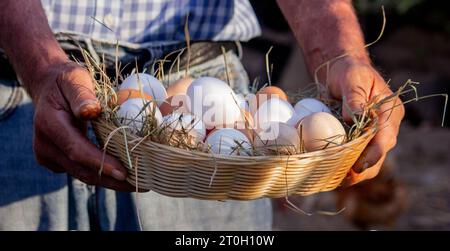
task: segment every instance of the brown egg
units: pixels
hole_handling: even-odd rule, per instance
[[[234,125],[234,129],[238,130],[244,134],[253,142],[255,132],[254,131],[254,122],[253,117],[249,111],[244,109],[241,109],[241,114],[242,112],[241,118],[237,121],[236,121]]]
[[[323,149],[345,143],[346,139],[346,133],[340,121],[330,114],[326,112],[317,112],[319,113],[314,113],[302,119],[297,128],[300,134],[300,138],[305,148],[305,150],[309,152]]]
[[[169,85],[169,86],[167,89],[167,94],[169,97],[172,96],[179,94],[186,94],[188,88],[194,79],[189,76],[186,76],[176,81]]]
[[[268,86],[259,90],[256,94],[257,107],[258,107],[267,100],[274,97],[287,101],[288,101],[288,99],[287,95],[283,90],[278,87],[274,86]]]
[[[253,117],[250,112],[250,111],[243,109],[241,109],[241,116],[239,120],[235,122],[235,129],[245,129],[254,128],[254,121]]]
[[[130,89],[124,89],[117,92],[117,100],[116,104],[120,105],[126,101],[126,100],[136,98],[142,98],[149,101],[153,98],[149,95],[138,90]]]
[[[175,111],[182,113],[186,112],[190,112],[188,108],[190,104],[188,102],[188,96],[184,94],[180,94],[172,96],[171,96],[166,99],[161,105],[159,108],[163,116],[170,114]]]

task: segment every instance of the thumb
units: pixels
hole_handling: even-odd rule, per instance
[[[353,115],[361,114],[364,109],[364,107],[368,102],[371,96],[371,90],[374,83],[373,74],[363,71],[366,69],[363,67],[357,71],[351,71],[347,73],[344,79],[342,79],[343,83],[340,83],[341,88],[341,92],[343,103],[342,110],[342,114],[345,121],[351,123]]]
[[[344,92],[342,96],[343,103],[342,106],[342,113],[344,120],[348,123],[352,123],[353,121],[354,116],[359,114],[363,112],[364,106],[367,102],[366,98],[358,93],[353,91],[349,92]]]
[[[87,70],[73,63],[68,65],[62,71],[62,72],[57,79],[57,83],[63,95],[69,104],[73,114],[78,118],[85,119],[91,119],[97,117],[101,111],[101,107],[95,95],[91,76]]]

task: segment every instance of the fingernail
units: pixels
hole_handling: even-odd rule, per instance
[[[91,108],[96,107],[100,104],[96,101],[98,100],[89,99],[87,100],[85,100],[79,104],[78,103],[78,108],[83,110],[86,109],[90,108],[93,109]]]
[[[95,99],[88,99],[86,100],[85,100],[78,105],[81,107],[91,105],[97,105],[98,103],[99,102]]]
[[[82,102],[80,106],[79,107],[79,113],[80,117],[87,119],[89,119],[93,118],[97,116],[101,110],[101,108],[99,104],[96,100],[87,100],[83,102]]]
[[[111,174],[113,178],[117,179],[118,180],[124,180],[126,179],[126,175],[123,173],[117,170],[112,170]]]
[[[368,146],[361,155],[354,165],[353,169],[356,173],[360,173],[369,168],[378,162],[378,160],[382,157],[382,153],[381,153],[379,148],[377,147],[372,146]]]
[[[357,173],[361,173],[362,172],[371,166],[371,165],[368,161],[364,160],[364,162],[362,164],[358,163],[359,164],[355,165],[354,171]]]
[[[353,170],[357,173],[359,173],[362,172],[366,167],[367,169],[368,163],[365,159],[365,158],[363,159],[359,159],[355,164]]]
[[[368,168],[370,164],[366,161],[366,163],[365,161],[359,171],[360,172],[362,172]]]
[[[348,187],[351,181],[351,177],[347,176],[341,183],[341,186],[344,187]]]

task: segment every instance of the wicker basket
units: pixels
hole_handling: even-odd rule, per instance
[[[112,135],[107,146],[107,152],[121,160],[129,171],[128,181],[135,186],[151,190],[164,195],[174,197],[187,197],[211,200],[250,200],[264,197],[273,198],[284,197],[288,195],[308,195],[319,192],[333,190],[340,184],[359,156],[374,135],[376,130],[375,126],[369,128],[358,138],[340,146],[336,146],[318,151],[296,155],[284,156],[225,156],[185,150],[157,143],[147,140],[139,144],[132,152],[128,151],[139,142],[139,138],[124,130],[120,129]],[[108,137],[118,127],[100,118],[92,122],[95,133],[102,146]]]

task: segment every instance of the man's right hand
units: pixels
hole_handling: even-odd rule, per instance
[[[83,68],[69,59],[56,40],[50,27],[40,0],[17,0],[13,1],[0,1],[0,46],[6,53],[22,85],[26,88],[32,99],[35,106],[33,146],[37,162],[56,172],[66,172],[86,183],[123,191],[134,191],[133,187],[125,181],[126,175],[126,169],[112,156],[106,155],[102,171],[99,176],[103,154],[104,153],[86,138],[86,120],[97,117],[101,110],[93,90],[93,84],[89,73]]]
[[[126,175],[126,170],[119,161],[106,154],[101,175],[99,175],[103,152],[86,138],[86,120],[97,117],[101,109],[93,90],[93,84],[89,73],[71,60],[51,67],[46,71],[33,78],[33,83],[25,83],[33,89],[29,90],[35,105],[33,149],[38,163],[47,167],[54,172],[66,172],[84,182],[91,185],[97,185],[121,191],[134,191],[133,187],[125,181]]]

